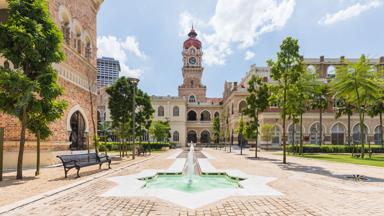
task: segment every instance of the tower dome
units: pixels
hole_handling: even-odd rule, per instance
[[[189,37],[184,43],[184,49],[187,49],[191,47],[192,46],[193,46],[198,49],[202,48],[201,47],[201,42],[196,38],[198,34],[195,31],[192,25],[192,28],[188,35]]]

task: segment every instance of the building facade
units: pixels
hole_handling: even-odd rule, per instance
[[[55,64],[54,67],[58,72],[59,76],[59,83],[64,89],[64,94],[61,98],[67,101],[68,105],[67,109],[61,119],[56,121],[50,125],[53,135],[41,143],[42,155],[42,165],[56,163],[56,157],[58,151],[81,150],[87,147],[86,137],[93,137],[93,124],[92,119],[96,119],[96,78],[97,74],[96,63],[96,54],[97,50],[96,45],[96,17],[103,0],[85,0],[79,1],[57,0],[49,0],[48,5],[49,11],[55,22],[62,31],[64,36],[64,41],[62,46],[65,56],[65,60],[59,64]],[[0,127],[5,128],[5,168],[12,168],[16,166],[17,156],[19,141],[20,126],[17,120],[10,116],[0,113]],[[36,137],[28,133],[27,137],[26,148],[24,159],[24,167],[30,167],[34,166],[35,158]],[[7,6],[6,0],[0,0],[0,16],[3,21],[6,20]],[[3,58],[0,58],[0,65],[12,68],[12,63]]]
[[[177,143],[180,146],[184,146],[188,143],[192,142],[200,144],[211,144],[213,131],[212,129],[214,116],[219,116],[222,109],[222,98],[210,98],[206,97],[206,86],[202,84],[202,78],[204,69],[202,65],[203,60],[202,43],[198,40],[196,31],[192,28],[188,36],[187,40],[183,43],[182,60],[183,65],[182,70],[183,82],[178,88],[178,97],[163,97],[153,96],[152,101],[153,108],[156,110],[155,115],[155,120],[169,121],[171,128],[171,142]]]
[[[247,84],[252,75],[260,76],[266,81],[273,84],[269,68],[252,65],[250,70],[239,82],[224,82],[223,98],[206,98],[206,87],[201,81],[204,70],[202,65],[203,59],[202,45],[193,28],[188,35],[187,40],[183,43],[182,60],[183,66],[182,70],[183,82],[178,88],[178,97],[153,97],[153,106],[155,110],[155,120],[164,120],[169,121],[173,132],[177,131],[177,138],[173,140],[173,133],[171,140],[183,146],[190,142],[201,144],[212,143],[213,126],[212,122],[215,116],[220,116],[222,136],[226,138],[226,142],[232,142],[237,145],[239,138],[236,131],[241,117],[241,110],[246,107]],[[337,104],[330,98],[328,109],[323,114],[322,136],[320,136],[320,113],[316,110],[310,110],[303,115],[303,124],[304,142],[316,144],[322,139],[322,143],[329,144],[347,144],[347,116],[342,116],[336,120],[335,115]],[[336,67],[347,61],[354,62],[358,59],[347,59],[343,56],[339,58],[326,58],[322,56],[318,58],[303,58],[309,72],[318,74],[321,81],[327,83],[336,75]],[[282,140],[282,121],[278,107],[271,106],[264,112],[259,114],[260,124],[273,124],[272,146],[280,147]],[[366,142],[375,143],[380,143],[380,129],[378,117],[371,118],[367,116],[365,124],[366,131],[364,135]],[[299,124],[292,125],[292,121],[288,120],[286,128],[287,132],[287,143],[299,142]],[[359,142],[359,128],[358,115],[354,114],[351,118],[351,142]],[[180,114],[177,121],[172,118],[172,107],[180,106],[181,102],[185,108],[185,113]],[[369,59],[373,69],[377,67],[384,67],[384,57],[377,59]],[[175,125],[186,125],[184,128]],[[267,143],[259,140],[261,144]],[[249,141],[250,145],[255,141]],[[247,117],[243,118],[247,121]]]
[[[318,110],[309,110],[303,116],[303,133],[304,143],[318,144],[322,138],[322,143],[327,144],[348,144],[348,116],[342,116],[336,120],[337,99],[330,98],[328,108],[322,113],[322,136],[320,134],[320,115]],[[271,77],[270,71],[268,67],[256,67],[256,65],[252,65],[250,70],[240,82],[226,82],[224,86],[224,99],[223,110],[228,113],[229,121],[228,125],[222,126],[230,128],[228,136],[233,136],[236,144],[237,136],[235,129],[240,119],[242,107],[246,106],[247,88],[248,82],[253,75],[261,77],[270,83],[274,82]],[[339,58],[326,58],[322,56],[319,58],[304,58],[304,62],[309,72],[318,74],[321,81],[328,84],[336,75],[336,67],[343,64],[344,61],[355,62],[359,59],[347,59],[343,56]],[[272,145],[277,147],[281,145],[282,139],[282,121],[279,108],[271,106],[264,112],[259,114],[260,124],[269,124],[273,125]],[[366,143],[379,144],[381,137],[379,118],[366,116],[365,125],[366,131],[363,135]],[[288,120],[286,128],[287,136],[287,143],[298,143],[300,138],[300,125],[292,123],[292,120]],[[350,130],[351,128],[351,142],[356,143],[360,143],[359,117],[357,113],[351,116]],[[384,57],[377,59],[370,59],[372,70],[377,70],[377,68],[384,68]],[[262,140],[261,144],[266,144]]]
[[[97,58],[97,86],[98,88],[111,85],[112,84],[119,78],[119,74],[121,70],[119,61],[112,58],[107,57]]]

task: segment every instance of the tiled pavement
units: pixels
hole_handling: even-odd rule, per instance
[[[383,215],[384,209],[384,192],[364,192],[336,189],[331,185],[321,183],[326,180],[337,185],[337,180],[319,178],[316,174],[306,174],[304,179],[297,176],[299,172],[288,171],[269,161],[247,161],[246,156],[224,153],[211,149],[210,153],[221,160],[216,163],[232,163],[235,159],[238,165],[231,168],[235,168],[239,165],[243,165],[245,171],[255,170],[254,172],[262,174],[267,171],[280,179],[270,185],[286,194],[281,197],[233,197],[217,202],[196,210],[191,210],[179,207],[171,203],[156,199],[100,197],[100,195],[115,185],[104,178],[98,179],[92,182],[19,208],[14,211],[5,214],[10,215],[133,215],[263,215],[267,216],[300,215],[374,215]],[[114,174],[115,175],[127,175],[146,168],[163,168],[161,162],[166,157],[165,155]],[[255,166],[250,167],[250,163],[259,164],[259,168]],[[314,162],[300,161],[304,164]],[[343,184],[349,184],[346,180]]]

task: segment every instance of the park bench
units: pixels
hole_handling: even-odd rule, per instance
[[[137,150],[137,155],[143,154],[141,155],[145,156],[147,152],[148,156],[149,155],[151,154],[151,150],[150,147],[146,147],[142,145],[140,145]]]
[[[80,177],[79,172],[82,167],[85,167],[95,165],[99,165],[99,169],[101,169],[101,165],[104,163],[108,163],[108,166],[110,170],[111,158],[107,155],[99,155],[96,153],[90,153],[88,154],[83,154],[63,155],[58,155],[57,158],[59,158],[62,162],[64,169],[65,174],[65,178],[67,178],[67,174],[70,169],[75,168],[77,169],[77,177]]]

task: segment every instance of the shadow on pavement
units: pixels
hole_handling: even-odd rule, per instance
[[[281,162],[277,164],[282,170],[286,170],[291,171],[308,173],[312,174],[316,174],[334,178],[343,180],[347,180],[349,181],[351,180],[347,178],[351,176],[359,174],[360,173],[354,173],[351,169],[351,173],[346,175],[338,175],[334,174],[330,171],[329,170],[322,167],[314,166],[307,166],[295,163],[291,163],[283,164]],[[379,178],[366,176],[364,177],[368,178],[368,182],[384,182],[384,178]]]

